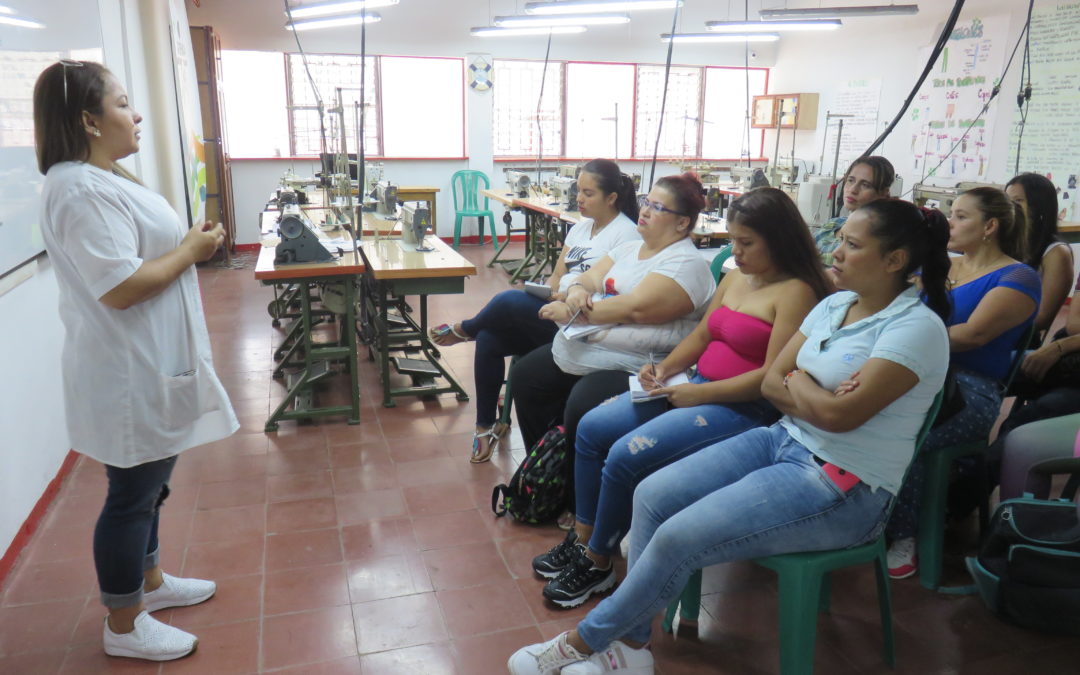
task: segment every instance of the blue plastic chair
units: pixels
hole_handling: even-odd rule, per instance
[[[493,247],[498,241],[494,215],[489,206],[489,199],[484,195],[483,200],[483,208],[480,207],[481,190],[490,188],[490,180],[483,172],[476,170],[460,170],[453,174],[451,181],[452,192],[456,214],[455,219],[453,248],[459,248],[462,219],[466,217],[475,217],[479,219],[479,228],[480,244],[484,244],[484,219],[487,218],[490,225]]]

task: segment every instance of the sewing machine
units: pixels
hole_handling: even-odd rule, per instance
[[[296,203],[282,203],[280,215],[278,219],[278,230],[280,241],[275,250],[275,265],[281,264],[323,262],[331,260],[332,256],[319,239],[313,226]]]
[[[388,181],[379,181],[375,183],[374,194],[376,202],[376,211],[380,214],[386,216],[391,216],[396,214],[397,210],[397,202],[398,186]]]
[[[576,178],[579,170],[579,165],[569,165],[566,164],[558,166],[557,177]]]
[[[551,185],[551,194],[554,201],[567,211],[577,211],[577,198],[578,192],[577,179],[560,175],[552,178]]]
[[[750,190],[754,172],[758,170],[753,167],[741,166],[735,166],[730,168],[731,181],[734,185],[744,190]]]
[[[520,171],[506,170],[506,178],[509,192],[520,198],[528,198],[531,181],[526,173]]]
[[[402,206],[401,217],[402,221],[401,238],[403,243],[414,247],[418,251],[432,250],[424,246],[424,237],[431,224],[430,210],[426,205],[422,206],[412,202],[407,202]]]

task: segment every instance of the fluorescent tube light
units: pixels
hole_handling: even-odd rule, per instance
[[[506,28],[494,26],[484,27],[475,27],[471,29],[470,35],[480,37],[503,37],[537,35],[582,33],[588,30],[584,25],[570,26],[532,27]]]
[[[295,28],[296,31],[321,29],[344,26],[357,25],[364,23],[375,23],[381,21],[381,15],[371,12],[361,14],[310,19],[285,24],[286,31]]]
[[[357,11],[379,7],[389,6],[398,4],[399,0],[340,0],[342,1],[326,2],[291,7],[290,12],[293,19],[309,18]]]
[[[842,24],[839,19],[824,19],[818,20],[764,21],[747,21],[743,22],[721,21],[706,21],[706,29],[710,31],[733,33],[766,32],[793,31],[813,31],[834,30],[840,28]]]
[[[570,25],[603,25],[624,24],[630,22],[630,15],[623,14],[589,15],[572,14],[568,15],[538,15],[496,16],[492,22],[495,26],[508,28],[525,27],[544,27]]]
[[[681,33],[673,34],[665,33],[660,36],[664,42],[672,41],[679,43],[705,43],[728,42],[771,42],[779,40],[779,34],[775,33]]]
[[[682,6],[684,0],[563,0],[558,2],[550,1],[543,1],[527,2],[525,6],[526,14],[568,14],[616,12],[650,10],[674,9],[677,5]]]
[[[912,15],[918,13],[918,5],[913,4],[901,5],[891,4],[889,5],[877,5],[838,7],[817,7],[794,9],[763,9],[759,11],[760,18],[769,20],[781,19],[842,18],[893,15]]]
[[[32,19],[24,18],[7,14],[0,14],[0,24],[2,24],[26,28],[41,29],[46,27],[45,23]]]

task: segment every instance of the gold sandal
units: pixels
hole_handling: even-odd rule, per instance
[[[501,423],[497,423],[486,431],[474,433],[472,444],[472,453],[470,458],[470,462],[476,464],[486,462],[490,460],[495,450],[499,445],[502,438],[506,436],[510,426]]]

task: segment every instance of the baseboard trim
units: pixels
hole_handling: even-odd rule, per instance
[[[57,473],[47,486],[23,524],[19,529],[0,561],[0,589],[2,589],[19,555],[27,545],[41,523],[48,509],[55,499],[65,479],[71,472],[79,455],[70,449]]]

